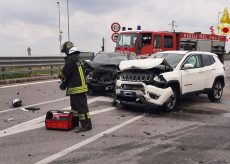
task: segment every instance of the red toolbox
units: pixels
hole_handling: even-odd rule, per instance
[[[73,117],[71,112],[70,111],[58,110],[51,110],[47,112],[45,121],[45,125],[47,129],[66,130],[69,130],[73,128]]]

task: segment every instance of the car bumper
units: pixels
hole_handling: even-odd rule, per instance
[[[146,85],[145,83],[141,82],[134,82],[117,80],[116,85],[116,96],[118,100],[123,101],[127,101],[134,102],[132,101],[148,103],[156,105],[163,105],[173,93],[171,87],[164,88],[160,88],[150,85]]]
[[[113,82],[107,83],[97,83],[89,82],[91,83],[87,82],[87,84],[89,88],[89,90],[99,91],[103,92],[101,91],[114,91],[115,84]]]

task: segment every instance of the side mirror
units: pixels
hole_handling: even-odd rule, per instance
[[[194,68],[194,65],[192,64],[184,64],[183,69],[189,69]]]

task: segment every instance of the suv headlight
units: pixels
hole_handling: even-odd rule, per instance
[[[162,75],[156,75],[153,79],[155,82],[160,83],[166,83],[166,81]]]
[[[92,78],[93,73],[91,72],[86,76],[86,80],[91,80]]]

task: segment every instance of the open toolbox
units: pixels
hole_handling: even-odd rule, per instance
[[[73,116],[72,112],[65,110],[51,110],[46,113],[45,125],[47,129],[65,130],[69,130],[73,128]]]

